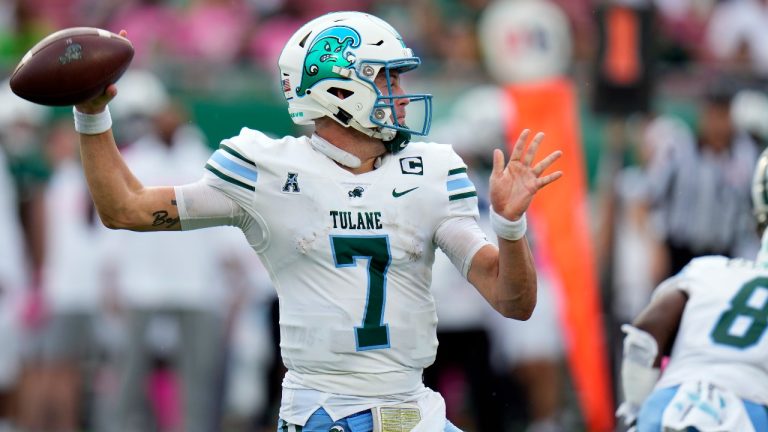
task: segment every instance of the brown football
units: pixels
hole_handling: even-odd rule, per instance
[[[25,99],[42,105],[57,106],[74,105],[88,100],[101,94],[109,84],[115,83],[129,66],[134,54],[133,46],[128,39],[106,30],[88,27],[76,27],[58,31],[46,37],[29,50],[21,60],[10,77],[10,86],[14,93]]]

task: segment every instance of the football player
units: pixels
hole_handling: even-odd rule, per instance
[[[624,325],[624,356],[621,373],[625,400],[616,413],[639,432],[684,431],[726,431],[755,432],[768,430],[768,285],[768,153],[767,149],[760,157],[754,173],[752,185],[752,200],[759,231],[762,236],[762,246],[755,262],[710,255],[694,259],[678,274],[664,281],[656,290],[650,303],[630,325]],[[669,359],[662,372],[659,366],[666,355]]]
[[[188,230],[220,225],[239,227],[270,273],[279,298],[282,358],[288,370],[284,379],[279,425],[281,431],[388,430],[440,431],[456,429],[446,419],[443,398],[422,384],[422,370],[433,362],[437,349],[435,304],[429,289],[435,250],[439,246],[487,301],[504,316],[521,320],[530,317],[536,301],[536,273],[525,235],[525,212],[537,191],[561,177],[561,172],[543,173],[561,155],[558,150],[534,164],[535,153],[544,135],[538,133],[527,146],[529,132],[523,132],[505,164],[503,152],[496,149],[490,183],[493,227],[499,238],[498,248],[487,241],[477,224],[478,209],[475,187],[467,175],[466,166],[449,145],[409,142],[413,135],[427,135],[431,119],[431,95],[405,93],[400,77],[421,64],[393,27],[374,16],[353,11],[327,14],[304,25],[288,41],[279,59],[282,86],[290,115],[296,124],[315,124],[312,136],[273,139],[258,131],[243,127],[239,135],[225,140],[208,161],[201,181],[178,187],[145,188],[127,169],[114,145],[106,103],[118,93],[115,86],[108,87],[104,95],[75,107],[75,128],[80,132],[83,164],[99,215],[108,227],[135,230]]]

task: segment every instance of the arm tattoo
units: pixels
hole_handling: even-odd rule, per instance
[[[173,218],[168,218],[168,212],[164,210],[160,210],[153,213],[153,215],[155,218],[151,226],[164,226],[167,228],[171,228],[175,226],[175,225],[179,223],[179,217]]]

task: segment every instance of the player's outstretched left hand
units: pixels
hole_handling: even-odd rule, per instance
[[[554,163],[563,153],[559,150],[552,152],[539,162],[532,166],[536,152],[545,135],[541,132],[537,133],[526,149],[526,143],[531,132],[527,128],[520,135],[512,150],[509,161],[505,164],[505,158],[503,152],[498,149],[494,150],[493,161],[493,168],[490,178],[489,186],[491,203],[495,211],[500,215],[511,221],[516,221],[524,214],[535,194],[542,188],[563,176],[560,170],[547,175],[543,175],[544,171]]]

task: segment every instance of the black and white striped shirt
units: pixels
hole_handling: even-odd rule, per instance
[[[751,214],[750,191],[752,173],[759,154],[756,144],[745,134],[739,134],[734,137],[730,150],[717,154],[702,147],[691,139],[679,141],[656,154],[648,169],[649,191],[651,200],[658,217],[660,235],[669,243],[689,249],[693,253],[708,253],[714,251],[727,251],[736,256],[746,255],[751,259],[757,251],[758,243]]]

